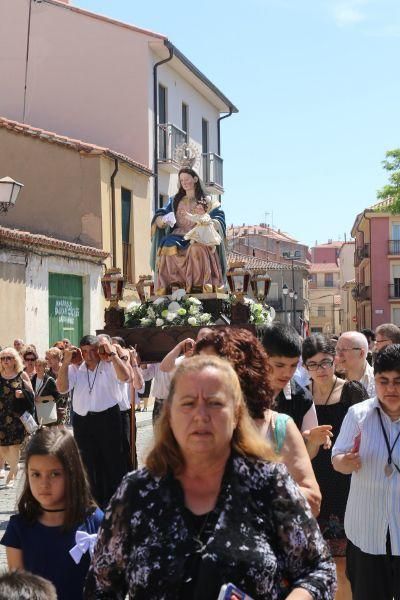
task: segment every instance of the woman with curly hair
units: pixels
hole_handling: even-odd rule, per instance
[[[289,472],[298,484],[310,504],[314,515],[318,515],[321,499],[321,495],[319,489],[303,439],[294,422],[289,416],[271,410],[272,391],[268,379],[267,357],[262,345],[256,337],[248,330],[236,328],[226,328],[213,331],[196,343],[195,354],[204,354],[220,356],[229,360],[238,375],[244,399],[250,415],[258,429],[274,448],[276,454],[280,455]]]

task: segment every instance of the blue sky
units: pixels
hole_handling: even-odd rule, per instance
[[[259,223],[265,221],[265,213],[273,213],[273,225],[310,245],[348,236],[356,214],[376,201],[376,190],[386,183],[387,177],[381,166],[386,151],[400,146],[399,100],[400,96],[399,59],[400,29],[400,0],[235,0],[203,0],[197,3],[183,2],[115,0],[71,0],[71,4],[163,33],[234,102],[240,112],[222,123],[222,154],[224,161],[224,206],[228,223]]]

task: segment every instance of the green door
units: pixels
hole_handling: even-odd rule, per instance
[[[79,345],[80,340],[83,335],[83,292],[82,277],[78,276],[53,273],[49,273],[49,344],[50,346],[59,340],[66,338],[70,339],[73,345]]]

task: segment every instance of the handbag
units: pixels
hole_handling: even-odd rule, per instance
[[[53,396],[38,396],[35,400],[36,413],[39,424],[45,425],[57,422],[57,406],[54,400]]]

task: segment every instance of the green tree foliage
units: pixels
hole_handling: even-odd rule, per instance
[[[400,214],[400,149],[395,149],[386,152],[386,160],[383,161],[383,167],[389,174],[389,183],[385,185],[382,189],[378,190],[377,195],[378,198],[383,201],[387,200],[390,201],[390,205],[383,210],[388,210],[394,214]]]

